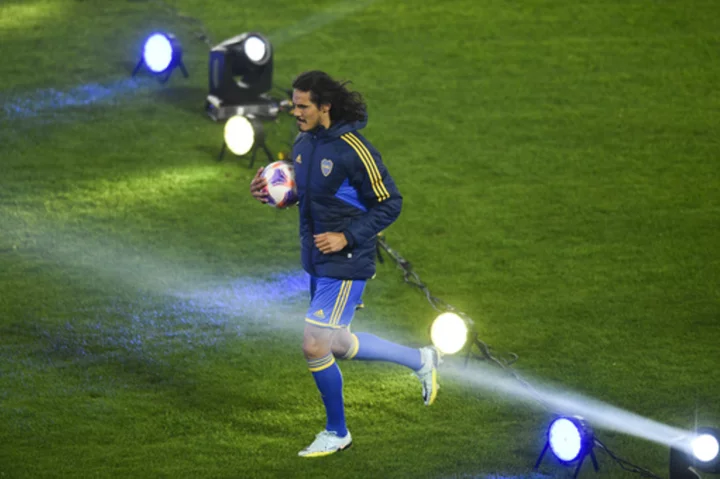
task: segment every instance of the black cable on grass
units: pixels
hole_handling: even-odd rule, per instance
[[[396,263],[403,272],[405,282],[419,289],[423,292],[433,308],[439,312],[451,312],[471,322],[470,317],[443,300],[433,295],[428,288],[421,280],[418,274],[414,271],[410,262],[404,258],[395,250],[388,245],[382,232],[378,237],[377,244],[377,254],[379,262],[384,263],[381,251],[385,251]],[[472,331],[474,344],[469,345],[470,349],[475,344],[482,354],[478,359],[490,361],[513,377],[532,393],[533,398],[547,411],[552,411],[540,397],[539,393],[510,366],[520,358],[517,354],[511,352],[505,354],[510,357],[499,356],[493,353],[493,348],[477,337],[476,333]]]
[[[395,250],[387,244],[384,234],[380,233],[377,240],[377,256],[380,263],[384,263],[383,251],[393,259],[397,265],[403,272],[405,282],[421,290],[433,308],[439,312],[452,312],[466,319],[471,319],[464,313],[459,311],[451,305],[430,293],[429,289],[421,280],[418,274],[414,271],[410,262],[404,258]],[[531,392],[534,399],[547,411],[552,411],[531,384],[522,379],[516,371],[510,367],[519,357],[516,353],[509,353],[510,359],[498,357],[491,352],[492,348],[482,341],[473,332],[475,344],[482,353],[481,359],[487,360],[495,364],[522,384],[525,388]],[[594,444],[604,451],[625,471],[639,474],[643,477],[658,479],[663,479],[648,470],[619,457],[611,451],[598,439],[594,437]]]
[[[609,456],[624,470],[629,472],[638,474],[642,477],[657,479],[663,479],[663,478],[642,467],[635,465],[628,461],[619,457],[607,448],[607,446],[598,439],[594,437],[594,443]]]

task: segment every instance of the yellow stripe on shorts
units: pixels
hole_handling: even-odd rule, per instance
[[[331,325],[337,325],[341,317],[346,305],[352,285],[352,280],[343,280],[338,296],[336,300],[329,323]]]

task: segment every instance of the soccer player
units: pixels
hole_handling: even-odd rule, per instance
[[[424,403],[429,406],[434,402],[438,389],[436,369],[440,360],[439,352],[432,346],[416,349],[396,344],[367,333],[350,333],[350,326],[356,307],[360,305],[366,281],[374,275],[377,234],[395,221],[401,210],[402,198],[377,151],[358,131],[367,125],[366,108],[361,95],[320,71],[309,71],[299,75],[293,82],[293,113],[300,131],[293,146],[292,157],[298,191],[302,266],[310,276],[310,304],[305,320],[303,351],[325,407],[327,419],[326,426],[309,446],[298,453],[302,457],[325,456],[347,448],[353,443],[346,425],[342,390],[343,380],[336,359],[386,361],[406,366],[415,372],[421,383]],[[267,202],[266,181],[261,177],[261,167],[251,182],[250,192],[258,201]]]

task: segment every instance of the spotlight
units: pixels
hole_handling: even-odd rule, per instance
[[[444,354],[454,354],[463,349],[468,342],[469,329],[465,320],[455,313],[451,312],[444,312],[437,317],[432,324],[430,333],[432,343]]]
[[[571,466],[577,463],[573,478],[577,478],[581,467],[586,457],[590,456],[596,473],[599,469],[593,449],[595,439],[593,432],[589,425],[579,416],[572,417],[558,417],[551,422],[548,430],[546,443],[535,465],[534,470],[538,469],[546,452],[549,448],[555,457],[563,466]]]
[[[249,118],[239,115],[229,118],[225,125],[224,132],[224,137],[225,143],[230,151],[236,155],[242,156],[248,153],[252,148],[256,139],[256,130],[258,134],[257,136],[262,136],[263,133],[261,124],[253,118]]]
[[[266,95],[272,89],[273,63],[273,49],[269,40],[260,33],[251,32],[239,35],[226,40],[211,49],[209,64],[209,93],[206,103],[206,111],[213,120],[223,120],[235,115],[251,115],[275,118],[279,109],[277,102]]]
[[[717,437],[709,433],[707,432],[700,434],[692,440],[691,444],[693,455],[700,463],[709,464],[717,459],[720,446]]]
[[[179,67],[186,79],[189,75],[182,61],[182,49],[180,44],[174,35],[167,33],[154,33],[145,41],[141,57],[134,69],[131,76],[134,77],[143,65],[152,73],[158,76],[161,83],[167,82],[175,67]]]
[[[698,471],[714,474],[720,474],[720,460],[719,456],[720,446],[718,439],[720,435],[720,429],[704,427],[696,429],[696,434],[691,438],[683,438],[670,452],[670,479],[696,479],[700,477]]]
[[[511,358],[497,358],[491,352],[489,346],[479,339],[474,322],[468,316],[461,312],[446,311],[440,314],[433,322],[430,328],[431,342],[444,354],[455,354],[464,350],[466,366],[471,356],[479,360],[490,360],[497,363],[502,362],[503,366],[509,366],[517,359],[517,355],[510,353]]]
[[[582,421],[577,418],[570,418],[562,417],[553,421],[548,430],[548,440],[552,453],[562,462],[566,464],[572,463],[578,459],[583,451],[592,446],[592,433]]]
[[[263,149],[268,158],[268,162],[272,162],[273,158],[265,142],[265,135],[263,125],[261,121],[253,116],[247,116],[237,115],[228,119],[224,128],[224,142],[219,156],[217,161],[221,161],[227,148],[234,154],[238,156],[243,156],[252,151],[250,169],[254,165],[255,157],[258,149]]]

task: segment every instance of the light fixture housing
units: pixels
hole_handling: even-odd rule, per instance
[[[144,65],[150,72],[158,77],[162,83],[167,81],[175,68],[180,68],[184,76],[188,78],[188,73],[182,61],[183,50],[179,41],[172,33],[153,33],[144,41],[141,57],[132,73],[133,78],[137,74],[140,68]]]
[[[273,67],[273,49],[269,40],[262,33],[248,32],[228,39],[212,48],[210,53],[209,70],[209,95],[216,98],[222,104],[236,105],[251,104],[265,101],[261,96],[272,89]]]
[[[244,156],[250,153],[250,162],[248,167],[252,168],[254,164],[257,152],[261,149],[265,154],[269,163],[273,162],[274,158],[267,145],[265,139],[265,132],[263,124],[261,120],[252,115],[233,115],[226,121],[224,129],[224,141],[218,159],[219,162],[223,159],[225,151],[230,150],[235,156]]]
[[[693,456],[697,462],[706,465],[710,465],[716,463],[718,459],[718,454],[720,450],[720,444],[718,441],[718,436],[710,431],[702,431],[691,441],[691,445]]]
[[[444,354],[452,355],[464,349],[469,341],[470,328],[466,319],[453,312],[444,312],[436,317],[431,326],[430,334],[432,343],[436,347]]]
[[[224,129],[224,140],[227,147],[232,153],[238,156],[243,156],[250,152],[256,144],[260,144],[264,142],[264,131],[262,123],[257,119],[251,116],[235,115],[227,120]]]
[[[552,453],[560,462],[566,465],[572,464],[585,455],[592,449],[594,439],[593,432],[589,425],[581,418],[577,416],[569,417],[562,416],[555,419],[550,423],[547,433],[547,439]]]
[[[695,434],[689,438],[683,438],[670,452],[670,479],[696,479],[701,477],[697,471],[712,474],[720,474],[720,429],[709,427],[700,427],[695,430]]]
[[[579,416],[558,416],[551,421],[547,430],[545,445],[533,469],[537,471],[548,448],[561,465],[576,467],[572,478],[577,478],[584,461],[589,456],[596,472],[600,469],[593,450],[595,443],[594,434],[591,427]]]

